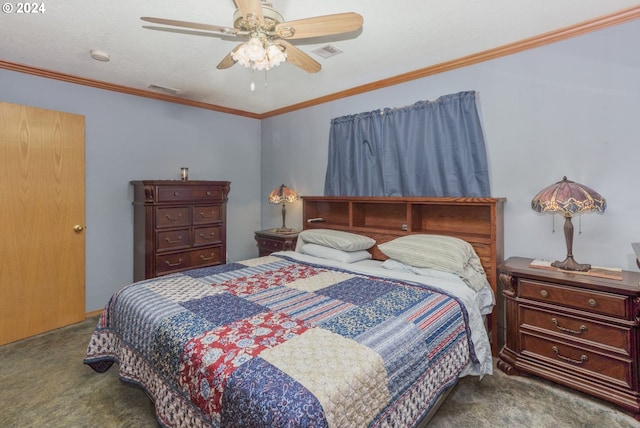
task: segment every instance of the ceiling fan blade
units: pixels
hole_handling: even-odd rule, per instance
[[[316,61],[308,55],[298,48],[286,41],[281,39],[275,42],[279,44],[285,48],[285,52],[287,55],[287,61],[294,65],[298,66],[305,71],[310,73],[314,73],[319,72],[321,68],[321,64]]]
[[[216,25],[205,24],[183,21],[168,19],[149,17],[141,17],[140,19],[144,21],[159,24],[203,30],[215,32],[224,35],[228,35],[235,36],[248,34],[248,33],[234,28],[218,26]]]
[[[234,0],[240,12],[245,19],[248,19],[248,16],[253,15],[256,17],[260,25],[264,25],[264,18],[261,5],[260,4],[260,0]]]
[[[355,31],[361,28],[363,24],[363,17],[356,13],[352,12],[320,16],[285,22],[281,23],[276,26],[275,31],[280,38],[293,39],[298,39],[315,37],[331,35]]]
[[[243,44],[244,43],[241,43],[225,56],[217,66],[217,69],[226,69],[232,67],[237,61],[233,59],[232,54],[238,50]]]

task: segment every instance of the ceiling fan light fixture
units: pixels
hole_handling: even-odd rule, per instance
[[[286,61],[286,54],[281,46],[272,43],[265,39],[258,37],[254,37],[242,45],[231,54],[233,59],[246,68],[251,68],[255,70],[268,70],[281,64]]]
[[[251,38],[244,46],[244,52],[247,57],[249,61],[256,62],[261,61],[265,58],[266,54],[266,50],[264,46],[262,41],[258,38]]]

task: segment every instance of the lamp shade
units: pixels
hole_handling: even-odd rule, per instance
[[[533,210],[539,213],[559,213],[566,217],[571,217],[582,213],[595,211],[603,214],[606,208],[606,201],[599,193],[588,187],[570,180],[565,176],[562,181],[556,183],[543,189],[532,199],[531,206]]]
[[[299,200],[299,196],[296,191],[282,184],[271,191],[268,198],[269,202],[273,204],[287,203],[294,202]]]

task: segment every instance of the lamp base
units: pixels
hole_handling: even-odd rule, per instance
[[[294,231],[294,229],[283,227],[277,229],[275,229],[274,232],[279,233],[289,233]]]
[[[570,271],[576,271],[585,272],[591,269],[591,264],[580,264],[576,262],[572,256],[568,256],[563,262],[556,261],[552,263],[551,262],[551,266],[559,269]]]

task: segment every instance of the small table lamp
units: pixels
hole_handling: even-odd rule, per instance
[[[600,194],[589,188],[581,184],[568,180],[566,176],[562,180],[556,183],[543,189],[532,199],[531,206],[534,211],[541,213],[562,214],[565,218],[564,230],[567,249],[567,258],[562,262],[556,261],[551,264],[554,267],[565,270],[574,271],[587,271],[591,269],[591,264],[580,264],[575,261],[572,254],[573,232],[572,217],[583,213],[592,212],[604,213],[606,206],[606,201]]]
[[[276,230],[276,232],[284,233],[285,232],[290,232],[294,229],[287,228],[285,224],[286,214],[286,208],[285,204],[288,202],[290,203],[299,200],[299,195],[293,190],[283,184],[271,191],[268,199],[270,203],[275,204],[282,204],[282,227]]]

